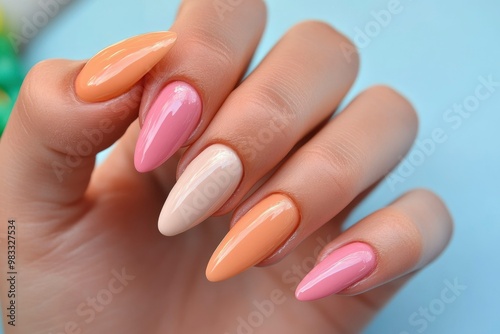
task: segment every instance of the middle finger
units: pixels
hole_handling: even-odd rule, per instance
[[[216,212],[223,213],[230,211],[256,183],[260,179],[276,166],[287,155],[297,142],[324,120],[329,117],[345,95],[354,81],[359,63],[343,57],[340,47],[350,42],[343,36],[324,23],[306,22],[296,26],[289,31],[254,72],[228,98],[201,138],[191,146],[178,167],[180,171],[187,166],[167,199],[159,219],[159,230],[166,235],[176,235],[196,225]]]

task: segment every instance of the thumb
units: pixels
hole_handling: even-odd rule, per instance
[[[61,205],[73,204],[81,199],[87,189],[94,166],[96,154],[110,146],[121,137],[133,120],[137,118],[139,105],[142,95],[142,85],[135,84],[164,56],[175,40],[175,34],[166,32],[141,35],[111,46],[92,58],[82,70],[83,63],[64,60],[50,60],[39,63],[30,72],[26,78],[6,129],[0,143],[0,201],[3,208],[18,208],[21,202],[25,210],[26,204],[40,202]]]

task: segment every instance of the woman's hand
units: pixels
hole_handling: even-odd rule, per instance
[[[306,22],[293,27],[248,77],[239,83],[256,48],[265,25],[265,7],[260,0],[235,1],[185,0],[172,30],[178,34],[175,46],[171,35],[155,50],[140,45],[154,54],[138,59],[142,69],[157,64],[146,76],[124,60],[132,48],[104,55],[122,69],[102,77],[103,64],[94,59],[82,70],[84,63],[62,60],[45,61],[34,67],[28,75],[0,145],[0,217],[5,240],[10,219],[16,219],[16,327],[5,324],[6,333],[358,333],[410,275],[433,260],[446,247],[453,226],[446,208],[436,196],[425,190],[412,191],[342,233],[339,226],[372,186],[393,168],[413,143],[417,129],[417,116],[409,103],[395,91],[382,85],[365,90],[335,118],[330,118],[354,82],[358,68],[357,54],[342,52],[354,48],[346,38],[324,23]],[[104,164],[94,168],[96,154],[117,142]],[[1,290],[4,313],[9,314],[8,283]],[[6,250],[3,246],[2,273],[8,272]],[[297,301],[317,299],[334,293],[353,297],[333,296],[313,302]],[[318,259],[322,262],[300,283]],[[243,270],[258,264],[266,268]],[[235,225],[225,239],[229,224]]]

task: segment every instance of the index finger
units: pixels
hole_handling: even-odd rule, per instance
[[[200,136],[224,101],[244,74],[261,37],[265,24],[266,10],[262,0],[231,1],[225,6],[221,6],[220,1],[206,0],[184,0],[178,14],[176,21],[170,30],[177,32],[177,44],[171,51],[153,70],[145,79],[145,89],[139,115],[142,126],[137,143],[134,161],[138,171],[145,172],[155,169],[175,153],[180,147],[190,143]]]

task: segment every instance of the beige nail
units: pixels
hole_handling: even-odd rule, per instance
[[[200,223],[217,211],[233,194],[240,182],[243,174],[243,166],[237,154],[229,147],[219,144],[214,144],[203,151],[190,163],[171,191],[164,205],[159,218],[158,228],[162,234],[170,236],[186,231]]]

